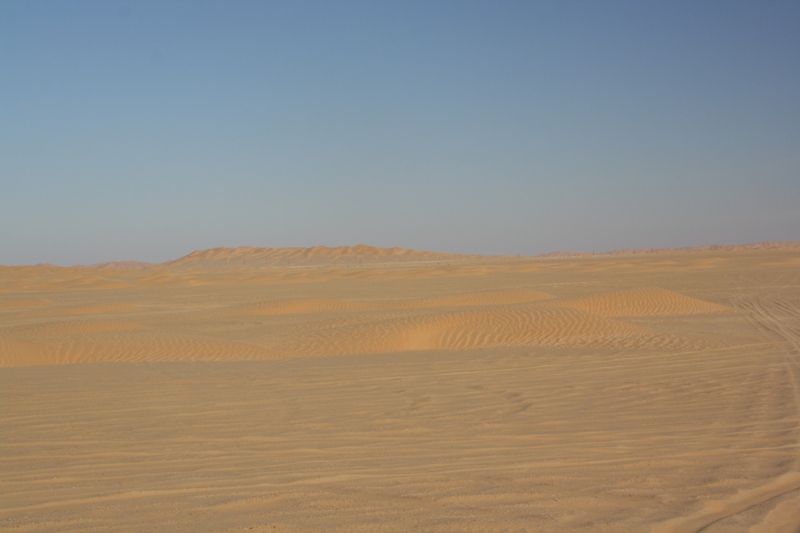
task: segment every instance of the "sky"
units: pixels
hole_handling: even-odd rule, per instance
[[[83,264],[114,260],[166,261],[199,249],[223,246],[331,246],[363,244],[475,254],[536,254],[559,250],[600,251],[633,247],[671,247],[800,239],[800,1],[449,1],[441,0],[373,1],[34,1],[0,1],[0,264]]]

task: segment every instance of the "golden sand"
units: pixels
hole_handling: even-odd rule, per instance
[[[0,531],[431,531],[798,532],[800,515],[800,249],[715,250],[645,255],[533,259],[462,257],[354,247],[349,249],[209,250],[160,267],[117,270],[110,268],[0,267],[0,451]],[[347,253],[361,253],[362,261],[347,261]]]

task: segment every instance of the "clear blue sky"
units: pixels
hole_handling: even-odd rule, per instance
[[[164,261],[201,248],[220,246],[295,246],[363,244],[486,254],[531,254],[566,249],[582,251],[800,239],[800,2],[792,1],[413,1],[156,1],[6,1],[0,2],[0,264],[69,264],[128,259]]]

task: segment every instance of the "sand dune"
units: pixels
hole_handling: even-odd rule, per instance
[[[675,292],[657,288],[640,288],[617,291],[563,300],[556,305],[578,309],[602,316],[613,317],[660,316],[679,315],[688,315],[731,312],[731,309],[721,305],[686,296]]]
[[[638,348],[661,349],[704,345],[699,341],[686,339],[578,310],[565,308],[502,306],[477,308],[463,311],[402,313],[355,305],[347,307],[343,301],[288,300],[240,306],[198,316],[216,316],[217,320],[202,328],[193,327],[192,331],[204,335],[202,339],[176,338],[164,329],[165,324],[146,326],[139,322],[120,320],[62,320],[6,327],[2,331],[8,338],[46,342],[23,350],[36,355],[1,359],[4,365],[20,365],[28,358],[51,363],[67,363],[120,360],[207,360],[281,358],[417,351],[453,351],[508,347],[565,346],[628,349]],[[308,313],[348,313],[350,318],[336,318],[269,330],[268,338],[242,343],[225,337],[233,330],[259,330],[265,327],[257,318],[278,315],[303,315]],[[142,332],[134,336],[108,335],[126,332]],[[240,317],[240,321],[232,323],[228,317]]]
[[[336,249],[221,249],[198,252],[173,265],[141,269],[33,267],[0,267],[0,531],[57,531],[270,531],[611,532],[796,533],[800,500],[800,249],[776,248],[565,258],[458,258],[400,250],[356,247]]]
[[[87,265],[86,268],[116,270],[144,270],[152,268],[156,266],[156,264],[145,262],[134,261],[128,260],[130,261],[118,261],[104,262]]]
[[[369,353],[385,353],[424,350],[467,350],[514,346],[572,346],[629,348],[638,346],[661,348],[679,341],[646,328],[592,315],[578,310],[551,308],[530,309],[505,307],[501,309],[428,314],[385,319],[364,324],[325,325],[318,333],[291,343],[283,351],[288,354],[321,355],[335,355]]]
[[[166,268],[226,268],[247,267],[251,268],[325,265],[390,263],[403,262],[437,261],[479,259],[481,256],[451,254],[394,248],[380,248],[364,245],[335,247],[319,246],[308,248],[255,248],[251,247],[229,248],[218,248],[193,252],[181,258],[161,264]]]

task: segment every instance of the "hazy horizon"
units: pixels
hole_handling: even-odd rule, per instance
[[[703,250],[712,251],[754,248],[779,249],[794,248],[800,241],[761,241],[753,243],[712,243],[686,247],[664,248],[644,247],[607,250],[554,250],[531,255],[519,254],[456,254],[466,258],[474,257],[493,258],[504,258],[515,257],[521,258],[560,257],[565,258],[586,256],[586,254],[611,257],[617,255],[648,253],[699,251]],[[382,253],[383,250],[397,249],[399,247],[373,247],[365,242],[352,245],[343,245],[336,247],[329,247],[325,245],[319,245],[315,247],[254,247],[246,245],[238,247],[229,247],[223,246],[194,250],[186,254],[169,258],[156,262],[139,260],[135,258],[106,260],[89,263],[60,264],[43,262],[34,264],[0,265],[1,266],[26,266],[87,267],[123,263],[138,263],[142,265],[160,265],[192,257],[198,252],[204,252],[222,250],[227,250],[238,254],[240,250],[251,248],[256,252],[263,250],[274,250],[278,252],[289,250],[299,250],[295,253],[300,255],[303,251],[318,248],[326,248],[332,251],[341,248],[355,248],[361,246],[366,246]],[[409,252],[426,254],[430,253],[445,255],[453,253],[436,250],[404,249]],[[278,263],[290,266],[312,266],[318,263],[306,264],[282,260]],[[422,257],[412,261],[419,262],[429,262],[439,261],[443,259]],[[320,257],[321,265],[329,264],[324,253]],[[389,263],[396,260],[388,259]]]
[[[289,247],[367,245],[486,255],[533,255],[561,250],[596,251],[798,240],[800,225],[800,62],[800,4],[793,2],[340,2],[9,2],[0,6],[0,264],[87,264],[124,259],[160,263],[197,250],[221,246]]]

